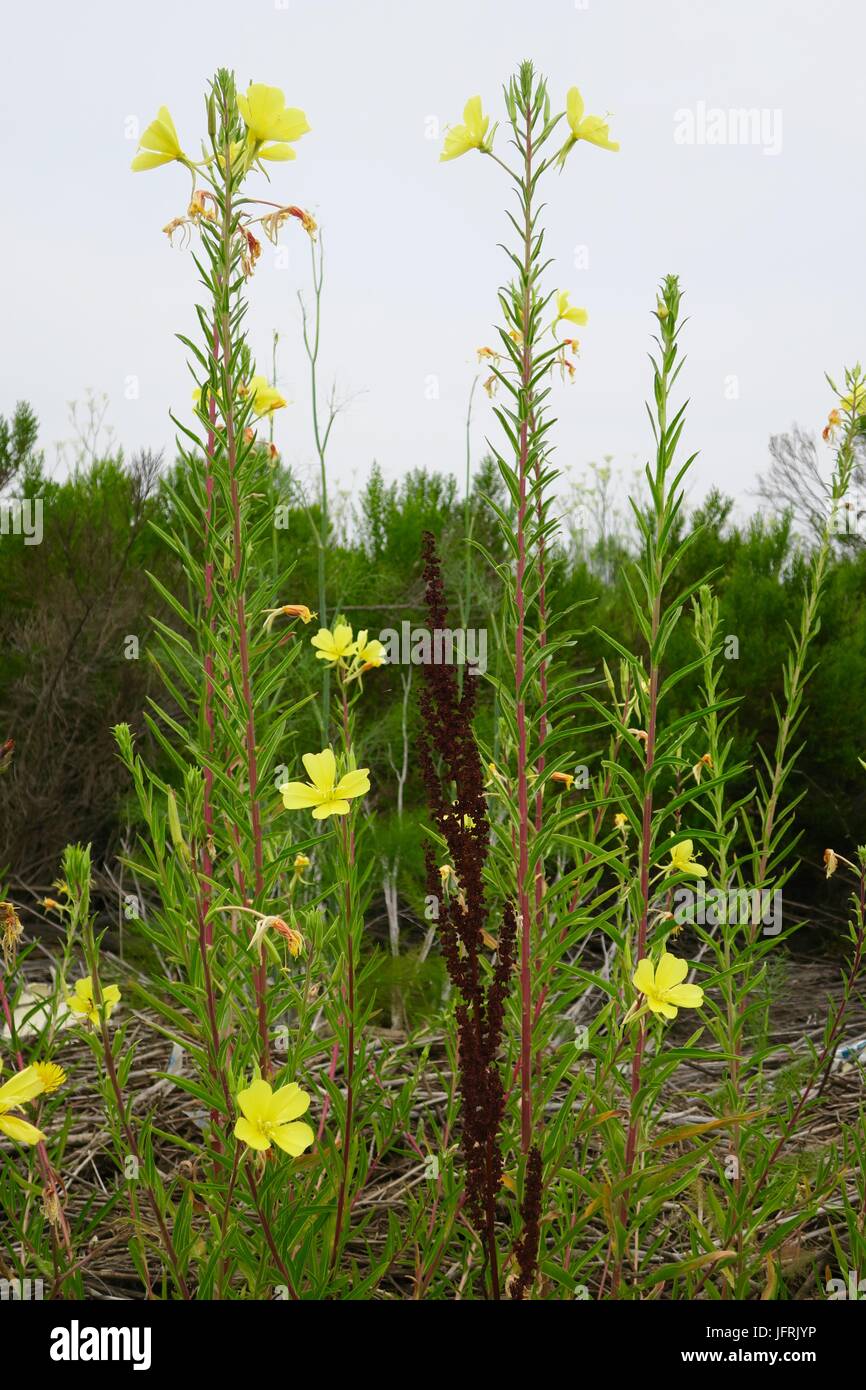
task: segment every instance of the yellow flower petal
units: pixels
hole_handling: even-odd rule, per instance
[[[239,1093],[236,1098],[239,1107],[244,1117],[253,1123],[260,1122],[267,1118],[272,1094],[272,1089],[269,1083],[260,1077],[251,1082],[250,1086]]]
[[[332,750],[328,747],[319,754],[303,754],[302,761],[312,784],[321,795],[329,796],[333,789],[336,775],[336,759]]]
[[[332,815],[347,815],[351,809],[348,801],[341,799],[329,799],[318,804],[315,808],[312,813],[314,819],[321,820],[327,818]]]
[[[688,972],[688,966],[686,961],[667,952],[663,952],[655,972],[655,990],[661,994],[666,994],[675,986],[679,985],[685,978]]]
[[[290,810],[308,809],[317,805],[321,799],[319,793],[315,788],[300,782],[293,782],[282,785],[279,790],[283,800],[284,808]]]
[[[308,1124],[297,1122],[278,1126],[273,1132],[273,1140],[282,1149],[293,1157],[297,1157],[313,1144],[315,1140],[315,1133]]]
[[[636,989],[642,993],[646,994],[654,988],[654,972],[652,962],[649,958],[644,958],[639,961],[633,976],[633,983]]]
[[[0,1111],[15,1108],[41,1094],[45,1089],[44,1081],[35,1066],[29,1066],[12,1075],[0,1088]]]
[[[369,774],[369,769],[364,768],[347,772],[334,789],[334,797],[338,799],[352,798],[364,795],[370,791]]]
[[[687,1007],[694,1008],[701,1007],[704,1001],[704,992],[701,986],[693,984],[677,984],[666,991],[666,999],[672,1004],[678,1007]]]
[[[291,1083],[275,1091],[273,1096],[269,1116],[272,1122],[279,1124],[283,1124],[297,1119],[308,1110],[310,1103],[310,1095],[302,1090],[298,1083]]]
[[[43,1132],[28,1122],[16,1116],[0,1114],[0,1130],[14,1140],[33,1146],[46,1138]]]

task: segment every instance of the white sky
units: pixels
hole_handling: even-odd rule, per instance
[[[475,154],[440,165],[441,141],[425,137],[430,120],[458,123],[466,97],[478,93],[493,116],[502,114],[501,86],[520,59],[531,56],[548,77],[556,103],[576,83],[592,113],[609,112],[619,155],[579,144],[564,174],[549,181],[548,251],[558,259],[551,281],[589,309],[576,387],[556,387],[559,467],[577,469],[608,452],[630,470],[647,451],[648,346],[656,282],[667,271],[679,272],[687,297],[685,388],[693,399],[687,445],[701,451],[692,493],[698,497],[713,480],[744,499],[766,461],[768,435],[798,423],[819,430],[831,403],[822,373],[864,356],[866,188],[863,151],[866,7],[854,0],[491,0],[354,0],[42,0],[36,5],[4,5],[0,140],[6,195],[0,240],[4,269],[0,413],[26,397],[39,414],[47,459],[68,432],[67,403],[91,388],[110,396],[109,420],[125,448],[174,446],[168,408],[189,409],[189,384],[177,330],[194,333],[195,272],[189,254],[169,247],[161,226],[186,207],[189,176],[174,166],[133,176],[126,124],[133,116],[143,129],[165,102],[186,148],[194,153],[205,127],[201,92],[216,65],[284,89],[288,102],[304,109],[314,130],[299,143],[296,163],[275,166],[274,196],[310,207],[323,225],[327,250],[322,378],[355,398],[335,428],[331,467],[343,487],[363,480],[374,457],[391,478],[416,464],[462,473],[464,415],[478,346],[492,342],[497,288],[509,272],[496,243],[507,235],[502,171]],[[296,292],[309,286],[309,250],[303,232],[288,227],[289,266],[277,269],[267,243],[252,286],[251,341],[263,369],[269,364],[271,329],[281,332],[280,384],[293,404],[277,417],[277,440],[287,460],[308,470],[312,454]],[[700,105],[781,112],[781,152],[766,156],[759,145],[682,145],[674,140],[675,112]],[[473,431],[477,457],[495,422],[482,392]],[[124,399],[125,380],[138,377],[139,399]],[[573,267],[577,246],[588,247],[588,269]],[[425,399],[429,377],[438,377],[439,400]],[[726,399],[726,379],[734,376],[740,396]]]

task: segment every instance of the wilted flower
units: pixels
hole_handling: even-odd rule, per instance
[[[246,278],[250,278],[254,272],[255,266],[261,254],[261,244],[248,228],[243,228],[241,232],[242,239],[241,262],[242,269]],[[261,414],[265,412],[257,411]]]
[[[237,1101],[243,1116],[236,1121],[234,1133],[237,1138],[255,1150],[268,1151],[273,1143],[295,1158],[314,1143],[315,1135],[309,1124],[298,1122],[299,1117],[307,1111],[311,1098],[294,1082],[274,1092],[269,1082],[256,1078],[249,1087],[238,1094]]]
[[[338,781],[335,754],[328,748],[317,754],[305,754],[302,760],[310,780],[310,784],[298,782],[286,783],[279,788],[285,808],[289,810],[311,809],[313,818],[319,820],[334,815],[347,815],[350,809],[349,800],[365,795],[370,790],[369,770],[364,768],[347,771]]]
[[[314,242],[317,230],[317,224],[314,218],[305,210],[293,205],[287,205],[263,217],[261,221],[262,229],[270,241],[276,244],[281,227],[291,218],[297,219]]]
[[[713,766],[713,762],[712,757],[709,753],[705,753],[692,768],[692,774],[696,782],[700,783],[703,770],[705,768],[712,770]]]
[[[556,771],[551,774],[551,780],[563,784],[566,790],[570,790],[574,782],[574,775],[561,771]]]
[[[293,865],[293,875],[296,879],[300,879],[305,870],[310,867],[311,861],[309,857],[301,853],[297,853]]]
[[[17,955],[18,945],[23,935],[23,929],[16,909],[13,903],[5,901],[0,903],[0,939],[6,970],[10,969],[14,963]]]
[[[217,215],[214,207],[208,206],[208,200],[215,203],[214,194],[202,189],[198,189],[193,192],[187,211],[187,218],[194,223],[202,219],[212,222],[216,221]]]
[[[838,867],[838,855],[830,848],[826,848],[823,855],[823,860],[825,867],[826,878],[831,877],[836,871]]]
[[[475,148],[489,153],[489,145],[484,144],[489,124],[489,118],[483,115],[480,95],[469,99],[464,107],[463,119],[464,123],[446,129],[444,148],[439,161],[447,161],[458,157]]]
[[[258,948],[261,953],[261,943],[268,930],[273,929],[287,942],[289,953],[293,958],[297,958],[302,952],[304,943],[300,932],[294,927],[290,925],[280,916],[261,916],[249,944],[251,950]]]
[[[648,957],[640,960],[633,977],[633,985],[645,998],[650,1011],[670,1019],[676,1018],[679,1007],[692,1008],[702,1007],[704,997],[702,987],[683,983],[688,972],[687,962],[664,951],[656,968]]]
[[[316,615],[304,604],[288,604],[275,608],[265,610],[266,618],[263,629],[269,633],[277,616],[300,617],[306,626]]]
[[[623,830],[627,827],[628,822],[628,818],[626,814],[622,812],[617,812],[614,816],[614,825],[616,829]]]

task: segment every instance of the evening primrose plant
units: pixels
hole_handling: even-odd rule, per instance
[[[90,960],[93,995],[82,985],[80,1008],[98,1018],[117,1145],[140,1164],[163,1239],[139,1253],[143,1264],[157,1257],[175,1297],[190,1297],[309,1296],[339,1287],[354,1177],[362,1179],[373,1154],[354,1138],[361,1103],[356,1068],[365,1071],[355,984],[363,889],[355,858],[355,816],[370,786],[366,769],[356,768],[351,743],[351,706],[366,672],[381,664],[382,649],[364,633],[321,630],[312,647],[338,674],[334,728],[340,746],[300,756],[292,747],[292,717],[315,693],[291,702],[278,698],[303,650],[297,636],[316,614],[292,589],[292,564],[260,566],[257,558],[275,523],[263,482],[274,445],[258,429],[287,404],[277,388],[257,371],[244,332],[247,288],[260,258],[260,232],[274,241],[288,224],[315,236],[315,220],[293,203],[260,196],[258,182],[270,166],[294,159],[294,144],[309,128],[304,114],[286,104],[281,90],[255,83],[239,93],[231,73],[218,72],[205,102],[207,133],[200,160],[185,156],[163,111],[141,142],[157,159],[137,159],[136,169],[179,163],[195,180],[187,211],[165,229],[192,244],[204,297],[196,308],[201,340],[181,336],[195,380],[194,421],[177,416],[184,486],[172,494],[184,530],[162,535],[186,571],[186,602],[156,583],[173,623],[157,623],[153,656],[169,702],[153,705],[146,722],[169,777],[146,765],[125,725],[115,731],[147,831],[132,862],[150,903],[135,922],[168,971],[159,988],[140,986],[165,1035],[186,1060],[171,1079],[205,1115],[195,1170],[201,1177],[157,1182],[151,1119],[139,1131],[123,1097],[124,1077],[106,1049],[111,986],[96,988],[98,961]],[[299,1080],[318,1053],[326,1059],[312,1086]],[[290,767],[302,762],[310,781],[290,781]],[[306,1162],[290,1180],[284,1165]],[[206,1212],[204,1225],[191,1219],[193,1209]],[[387,1144],[388,1124],[379,1126],[380,1143]]]

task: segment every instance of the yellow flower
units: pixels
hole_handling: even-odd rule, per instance
[[[338,781],[335,755],[329,747],[317,754],[305,754],[302,760],[310,780],[310,784],[298,782],[286,783],[279,788],[284,806],[287,810],[312,809],[313,818],[319,820],[335,815],[345,815],[350,811],[349,800],[366,794],[370,789],[368,768],[350,770]]]
[[[693,841],[689,839],[680,842],[672,848],[670,860],[665,867],[670,873],[685,873],[701,878],[707,875],[707,869],[696,861],[693,856]]]
[[[254,375],[248,385],[242,388],[240,393],[242,397],[252,394],[254,413],[259,417],[270,415],[277,409],[285,407],[287,402],[277,389],[268,382],[266,377],[259,375]]]
[[[45,1135],[39,1129],[17,1116],[8,1112],[21,1109],[24,1103],[48,1091],[56,1089],[66,1078],[61,1068],[52,1063],[36,1063],[17,1072],[0,1087],[0,1131],[18,1142],[34,1145],[45,1139]]]
[[[577,87],[573,87],[567,92],[566,103],[566,117],[571,133],[559,156],[560,164],[564,163],[566,157],[578,140],[584,140],[601,148],[613,151],[619,151],[619,144],[610,140],[608,124],[602,117],[584,115],[584,102]]]
[[[554,322],[554,329],[562,320],[584,326],[588,321],[588,312],[584,309],[569,305],[570,293],[566,291],[559,291],[557,295],[556,308],[556,316]]]
[[[283,91],[263,84],[252,83],[245,94],[237,94],[238,108],[247,128],[247,148],[249,160],[264,159],[278,161],[293,160],[297,153],[287,141],[295,142],[311,129],[305,115],[300,109],[286,107]]]
[[[249,1087],[238,1094],[237,1101],[243,1117],[237,1120],[234,1131],[236,1137],[255,1150],[268,1151],[273,1143],[295,1158],[314,1143],[315,1135],[309,1124],[298,1122],[298,1117],[307,1112],[311,1099],[295,1082],[273,1091],[271,1085],[263,1079],[256,1079]]]
[[[446,128],[444,149],[440,156],[440,161],[447,161],[458,157],[475,148],[482,150],[487,148],[484,143],[489,124],[489,117],[483,116],[480,96],[474,96],[467,101],[463,112],[464,124]]]
[[[700,986],[682,983],[688,972],[687,962],[664,951],[656,969],[649,958],[640,959],[632,980],[637,990],[645,996],[649,1010],[670,1019],[676,1018],[679,1008],[699,1008],[703,1003],[703,991]]]
[[[356,643],[356,654],[359,661],[370,667],[380,667],[387,662],[384,645],[377,639],[368,640],[367,630],[361,630],[358,635]]]
[[[120,991],[117,985],[102,986],[102,1002],[101,1011],[97,1007],[93,998],[93,977],[83,977],[76,982],[74,996],[67,996],[67,1003],[71,1012],[85,1016],[90,1023],[98,1025],[101,1021],[99,1012],[103,1012],[107,1021],[120,999]]]
[[[188,159],[181,148],[175,127],[169,111],[165,106],[161,106],[155,120],[146,128],[139,142],[139,152],[132,161],[132,171],[145,171],[176,160],[188,164]]]
[[[347,624],[336,624],[333,631],[323,628],[311,639],[311,643],[317,650],[317,658],[333,663],[337,663],[356,654],[356,645],[353,639],[352,627]]]
[[[625,813],[619,812],[614,815],[614,826],[618,829],[624,829],[627,825],[628,818]]]
[[[67,1079],[66,1074],[62,1067],[52,1062],[37,1062],[33,1065],[43,1084],[43,1088],[46,1093],[50,1093],[58,1089]]]

